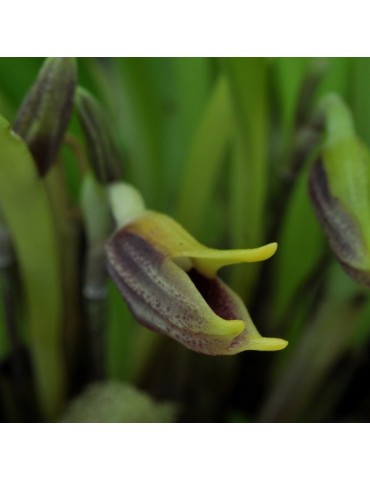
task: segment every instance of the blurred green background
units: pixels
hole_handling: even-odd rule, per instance
[[[124,179],[139,188],[149,208],[169,213],[203,243],[218,248],[253,248],[276,240],[280,246],[274,257],[264,263],[230,267],[221,272],[221,276],[241,295],[261,335],[286,338],[290,345],[281,352],[245,352],[233,357],[209,357],[196,354],[171,340],[147,331],[135,322],[113,283],[109,281],[108,296],[100,310],[99,326],[88,325],[91,319],[82,298],[82,276],[86,238],[80,203],[86,153],[83,135],[75,114],[71,117],[66,144],[57,159],[63,172],[68,210],[73,232],[64,247],[71,252],[70,286],[63,291],[65,308],[60,336],[66,372],[66,391],[54,421],[62,418],[70,402],[90,387],[81,411],[118,409],[116,417],[96,416],[96,421],[193,421],[197,422],[370,421],[370,389],[364,381],[369,374],[370,304],[368,292],[345,275],[331,253],[311,207],[307,191],[308,170],[318,151],[318,142],[311,120],[318,102],[326,93],[334,92],[346,102],[352,112],[358,136],[370,147],[370,58],[82,58],[78,60],[78,82],[97,97],[106,111],[123,160]],[[22,286],[15,263],[10,284],[6,276],[2,277],[2,307],[0,313],[0,421],[45,421],[35,388]],[[34,58],[0,58],[0,112],[11,124],[23,99],[35,79],[44,59]],[[154,400],[172,405],[171,415],[121,414],[124,392],[117,386],[125,383],[137,388]],[[15,323],[11,329],[6,320],[9,295],[13,297]],[[97,384],[110,394],[91,394],[91,384]],[[77,413],[73,421],[91,421],[91,417]],[[156,408],[148,403],[144,410]],[[96,398],[102,402],[95,408]]]

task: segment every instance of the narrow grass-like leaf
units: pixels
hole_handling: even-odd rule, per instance
[[[221,77],[215,86],[205,110],[190,150],[182,176],[175,212],[176,218],[196,236],[199,236],[205,221],[212,197],[215,193],[215,186],[221,163],[225,156],[226,150],[231,137],[233,123],[229,89],[225,78]]]
[[[228,236],[233,247],[239,248],[247,244],[246,240],[248,237],[248,223],[246,220],[248,217],[248,202],[246,199],[246,195],[248,171],[245,159],[245,151],[241,135],[237,133],[235,136],[229,164],[229,203],[228,216],[229,220],[228,229]],[[244,266],[246,265],[235,265],[230,273],[230,285],[241,295],[245,295],[247,302],[250,298],[253,292],[249,288],[253,280],[254,270],[259,267],[255,265]]]
[[[268,184],[267,147],[267,63],[265,58],[228,58],[223,60],[223,64],[229,83],[236,125],[235,129],[236,141],[236,155],[233,165],[232,182],[236,182],[235,191],[232,195],[231,208],[237,211],[230,214],[235,222],[241,223],[244,227],[242,245],[232,245],[233,248],[249,247],[257,247],[264,240],[266,197]],[[248,274],[242,278],[241,271],[235,271],[233,285],[240,294],[250,295],[252,291],[252,286],[259,267],[255,264],[252,269],[248,267]],[[238,243],[242,240],[238,237]]]
[[[161,106],[149,66],[149,59],[141,58],[124,58],[118,63],[119,71],[120,87],[122,91],[125,118],[121,125],[124,130],[125,140],[129,148],[129,160],[134,182],[144,196],[148,204],[153,208],[163,208],[165,196],[164,185],[165,166],[163,156],[163,127]]]
[[[344,98],[348,98],[349,88],[349,83],[350,79],[349,75],[350,71],[350,58],[344,58],[336,57],[334,58],[328,58],[324,60],[327,62],[327,71],[317,91],[316,98],[319,98],[327,93],[334,92]]]
[[[370,58],[353,58],[351,61],[351,72],[350,97],[354,119],[359,137],[366,141],[368,148],[370,148],[370,96],[369,92],[370,74]]]
[[[0,90],[11,106],[17,107],[20,103],[25,93],[36,77],[44,60],[43,58],[30,57],[26,58],[2,57],[0,60]],[[6,112],[0,111],[3,115]]]
[[[276,380],[276,384],[263,409],[259,421],[296,421],[309,420],[310,407],[314,409],[314,400],[317,396],[325,381],[330,375],[331,370],[341,357],[350,347],[350,340],[366,304],[362,301],[358,302],[358,296],[362,289],[340,271],[340,266],[334,264],[331,269],[326,296],[313,314],[313,321],[308,324],[301,341],[295,348],[290,360],[286,365],[286,369]]]
[[[11,131],[8,122],[0,116],[0,164],[2,173],[0,177],[0,203],[5,220],[11,233],[20,272],[27,305],[30,347],[38,395],[42,410],[46,418],[51,419],[60,411],[64,395],[65,384],[61,339],[61,326],[62,290],[58,248],[51,211],[43,184],[38,177],[34,162],[25,144]]]
[[[177,101],[181,113],[180,118],[182,125],[181,129],[184,133],[185,141],[188,142],[192,139],[193,134],[198,122],[199,117],[203,110],[210,91],[211,80],[210,63],[208,59],[197,57],[195,58],[173,58],[172,60],[174,67],[174,81],[177,94]]]
[[[186,157],[199,124],[211,90],[211,86],[210,63],[208,59],[202,58],[172,58],[171,62],[173,73],[173,89],[174,101],[173,108],[177,115],[176,134],[178,138],[177,145],[173,144],[173,155],[169,158],[168,167],[168,172],[169,180],[172,184],[171,193],[175,194],[181,182],[181,174]]]
[[[278,286],[273,289],[269,321],[277,326],[282,320],[283,314],[289,322],[287,309],[298,289],[308,277],[317,267],[325,249],[325,239],[313,212],[310,202],[307,189],[308,177],[308,164],[297,178],[294,188],[289,199],[289,203],[284,217],[280,226],[280,232],[277,241],[279,245],[279,253],[273,260],[273,285]]]
[[[311,288],[299,290],[299,294],[294,296],[283,318],[279,319],[279,324],[274,330],[284,332],[284,336],[289,340],[289,348],[284,350],[274,363],[271,370],[269,383],[275,385],[292,360],[292,356],[303,340],[307,329],[307,324],[310,320],[310,316],[315,304],[317,297],[319,288],[322,287],[323,283],[319,283]],[[276,322],[276,317],[271,318]],[[270,317],[266,320],[271,321]]]
[[[112,117],[119,144],[125,147],[127,151],[127,171],[125,168],[125,180],[129,180],[139,188],[148,204],[155,208],[161,208],[165,202],[165,191],[163,187],[164,164],[163,149],[163,121],[162,108],[150,65],[150,59],[144,58],[122,58],[114,60],[108,59],[91,60],[87,63],[88,67],[103,95]]]
[[[132,352],[132,340],[134,332],[139,327],[133,318],[131,313],[128,308],[117,288],[112,281],[108,281],[108,297],[107,301],[108,321],[106,335],[106,370],[108,378],[118,380],[127,380],[129,377],[130,368],[132,364],[132,355],[140,354],[140,352]]]
[[[0,86],[0,111],[5,117],[9,118],[13,117],[15,110],[15,106],[11,104],[11,103],[6,96],[2,94],[1,89],[1,83]]]
[[[231,95],[236,117],[238,131],[242,138],[246,168],[246,187],[244,191],[247,215],[245,221],[248,226],[246,230],[248,247],[255,247],[260,243],[263,237],[264,225],[265,220],[264,215],[268,182],[267,157],[267,71],[266,60],[262,58],[230,58],[223,60],[230,87]]]
[[[162,192],[155,192],[163,196],[163,207],[167,209],[176,191],[176,185],[179,180],[179,167],[183,161],[185,152],[184,140],[180,122],[181,114],[179,102],[179,96],[177,95],[174,63],[172,58],[148,58],[146,62],[152,86],[152,95],[154,95],[156,100],[156,110],[157,124],[161,126],[161,134],[163,138],[161,142],[161,158]]]
[[[281,133],[282,137],[281,141],[280,160],[281,164],[286,165],[289,160],[289,154],[292,146],[295,122],[300,91],[307,68],[309,60],[308,58],[286,58],[276,58],[273,66],[276,73],[276,81],[278,92],[277,98],[280,106],[279,110],[281,117]]]

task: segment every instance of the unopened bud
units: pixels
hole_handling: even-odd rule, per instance
[[[322,104],[322,111],[324,115],[326,135],[320,156],[313,165],[310,176],[309,185],[309,191],[317,217],[323,228],[332,249],[345,270],[353,279],[359,283],[370,286],[370,156],[366,147],[356,136],[350,112],[344,103],[336,95],[329,95]]]
[[[92,167],[96,176],[100,182],[105,183],[119,181],[122,176],[122,159],[115,142],[109,119],[96,99],[87,91],[79,87],[76,93],[75,102],[78,114],[86,139],[87,146]]]
[[[74,93],[77,80],[77,72],[76,63],[73,58],[50,58],[45,61],[35,82],[22,104],[19,110],[13,125],[13,129],[27,144],[36,162],[40,175],[45,175],[56,158],[68,124],[72,110]]]

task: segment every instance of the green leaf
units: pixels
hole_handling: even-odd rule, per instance
[[[317,99],[324,95],[333,92],[345,98],[348,96],[348,92],[350,83],[350,58],[336,57],[338,58],[327,58],[322,60],[327,61],[327,71],[317,91]]]
[[[351,61],[352,71],[350,89],[350,95],[353,114],[356,125],[356,129],[360,137],[366,141],[368,149],[370,146],[370,99],[369,90],[370,68],[370,58],[353,58]]]
[[[148,204],[153,208],[162,208],[165,196],[164,184],[165,168],[163,153],[164,149],[163,140],[163,120],[161,104],[149,64],[150,59],[140,58],[124,58],[117,62],[119,75],[122,100],[124,110],[121,117],[122,121],[121,125],[125,132],[125,140],[130,150],[130,167],[133,174],[133,183],[139,188]]]
[[[246,173],[244,195],[247,216],[244,220],[247,225],[246,233],[249,247],[255,247],[262,241],[264,226],[264,211],[266,204],[266,198],[268,182],[267,157],[267,69],[266,60],[262,58],[229,58],[224,60],[225,70],[229,81],[231,96],[236,118],[238,133],[241,137],[244,153],[244,160],[246,167]]]
[[[238,244],[231,244],[232,248],[246,247],[251,248],[258,247],[264,240],[264,231],[266,224],[265,212],[269,180],[267,158],[268,109],[267,96],[267,61],[263,58],[228,58],[223,60],[223,66],[229,83],[235,121],[235,156],[232,161],[231,169],[232,189],[236,190],[231,194],[230,215],[236,230],[230,238],[237,240]],[[241,268],[235,270],[234,277],[231,283],[239,293],[248,297],[251,295],[256,275],[260,267],[256,264],[248,267],[248,273],[243,273]]]
[[[272,260],[273,264],[273,285],[275,285],[272,296],[272,302],[270,312],[270,321],[276,325],[282,321],[284,314],[290,323],[288,308],[298,290],[317,267],[325,249],[325,239],[313,211],[307,191],[308,173],[308,165],[306,165],[297,178],[292,192],[289,198],[287,210],[280,226],[280,231],[278,239],[278,252]]]
[[[11,131],[8,122],[0,116],[0,206],[11,235],[21,276],[28,316],[28,334],[37,390],[42,409],[47,419],[55,417],[61,409],[64,396],[65,382],[61,339],[62,297],[61,273],[57,240],[52,215],[45,188],[37,173],[34,161],[24,142]]]
[[[222,77],[218,81],[214,88],[193,141],[182,175],[175,211],[175,216],[194,236],[199,236],[204,224],[211,201],[215,194],[215,186],[220,170],[221,163],[225,156],[227,146],[231,136],[232,128],[232,116],[229,91],[226,79]]]
[[[309,58],[284,58],[276,58],[273,66],[276,73],[276,81],[278,92],[277,99],[280,107],[279,110],[281,121],[282,134],[281,147],[281,160],[285,165],[289,160],[288,155],[292,146],[295,123],[299,98],[299,94],[301,90],[305,74],[306,74],[309,60]]]
[[[6,100],[9,106],[13,107],[13,113],[23,98],[24,94],[32,83],[37,75],[42,64],[44,58],[22,58],[2,57],[0,60],[0,91]]]
[[[309,323],[307,323],[300,342],[296,344],[290,356],[290,360],[285,363],[286,367],[276,378],[276,383],[262,410],[259,420],[266,422],[278,421],[282,422],[293,421],[310,421],[310,410],[315,411],[315,399],[320,397],[321,392],[335,365],[350,348],[353,334],[364,311],[366,303],[357,300],[361,291],[360,287],[343,273],[337,264],[333,264],[330,269],[323,298],[313,313]]]
[[[172,109],[174,110],[166,126],[167,137],[166,145],[169,141],[172,147],[168,160],[168,178],[172,185],[170,191],[171,194],[176,194],[181,183],[181,174],[198,127],[201,121],[208,100],[211,93],[210,63],[208,59],[202,58],[182,58],[171,58],[173,82],[173,102]],[[174,123],[173,116],[177,119],[176,128],[171,128]],[[177,133],[177,143],[170,139]],[[168,82],[163,81],[163,85],[168,89]]]

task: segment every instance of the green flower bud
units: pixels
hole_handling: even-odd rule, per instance
[[[370,159],[369,152],[361,141],[356,136],[350,112],[344,103],[336,95],[330,95],[323,100],[322,107],[326,136],[320,156],[313,164],[309,182],[309,190],[314,209],[321,225],[336,256],[346,272],[358,283],[370,286]]]
[[[110,186],[111,202],[117,222],[121,228],[110,238],[106,245],[109,272],[136,319],[149,329],[167,335],[190,349],[207,355],[231,355],[247,350],[273,351],[283,349],[288,343],[283,339],[262,337],[253,323],[241,299],[217,275],[217,271],[224,266],[245,262],[254,262],[268,259],[275,253],[277,245],[273,243],[254,249],[236,250],[216,250],[202,245],[169,216],[156,212],[146,210],[138,192],[128,185],[120,183]]]
[[[113,134],[110,126],[110,122],[102,108],[98,102],[92,95],[82,88],[78,86],[75,99],[75,103],[82,128],[86,137],[89,158],[96,176],[100,182],[105,183],[121,180],[122,175],[122,159],[115,142]]]
[[[74,92],[77,80],[77,72],[76,63],[73,58],[50,58],[45,61],[34,84],[20,107],[13,125],[13,129],[27,144],[36,162],[40,175],[45,175],[56,158],[64,136],[72,112]]]

